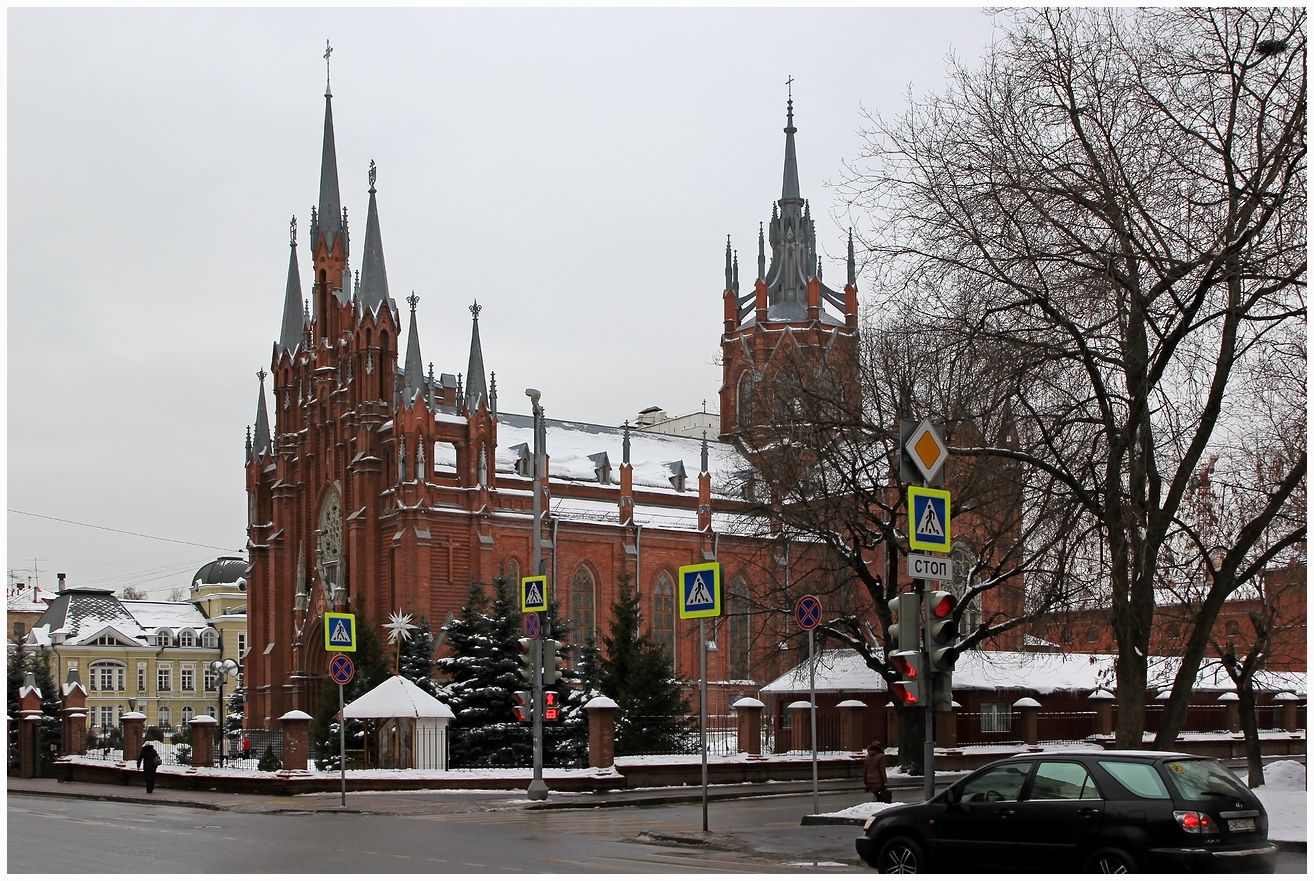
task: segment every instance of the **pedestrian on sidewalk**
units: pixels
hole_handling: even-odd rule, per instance
[[[143,770],[146,789],[148,794],[153,792],[156,770],[163,760],[151,742],[144,742],[136,762],[138,768]]]
[[[888,803],[892,802],[892,795],[887,786],[886,759],[883,746],[879,741],[874,741],[867,749],[867,753],[864,759],[864,783],[867,791],[872,792],[874,801]]]
[[[241,757],[244,759],[250,759],[251,755],[252,743],[250,736],[243,736],[241,743]]]

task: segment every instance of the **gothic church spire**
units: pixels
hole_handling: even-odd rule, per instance
[[[472,316],[472,335],[466,379],[465,400],[467,413],[473,413],[477,411],[480,401],[488,397],[488,391],[485,381],[485,373],[478,322],[479,314],[482,308],[476,301],[470,308]]]
[[[369,201],[359,291],[360,303],[367,312],[376,312],[380,306],[389,302],[389,294],[376,199],[376,190],[375,186],[377,171],[375,163],[371,160],[369,170]]]
[[[296,217],[293,216],[290,223],[290,260],[286,285],[284,310],[279,343],[280,350],[287,351],[294,350],[302,341],[304,330],[301,287],[297,261],[296,235],[297,227]]]

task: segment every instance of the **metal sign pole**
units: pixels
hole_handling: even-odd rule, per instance
[[[931,610],[926,599],[927,583],[925,579],[915,579],[915,589],[922,598],[922,604],[924,612],[925,638],[923,642],[923,670],[927,671],[926,680],[923,684],[926,704],[924,714],[925,733],[924,748],[924,799],[929,800],[934,797],[934,716],[932,687],[928,652],[931,617]]]
[[[810,712],[813,792],[814,814],[819,814],[817,731],[815,689],[815,649],[814,630],[808,630],[810,683],[809,688]]]
[[[344,714],[345,708],[343,684],[339,683],[339,691],[340,709],[339,713],[340,757],[341,797],[341,805],[345,807],[346,803],[345,754],[345,730],[346,722]]]
[[[544,717],[543,652],[543,640],[539,638],[531,639],[534,674],[532,718],[533,742],[533,778],[527,793],[530,799],[545,799],[547,795],[547,788],[543,778],[543,721]]]
[[[706,651],[705,618],[699,618],[700,664],[700,733],[701,757],[702,813],[702,831],[708,832],[708,782],[706,720],[707,698]]]

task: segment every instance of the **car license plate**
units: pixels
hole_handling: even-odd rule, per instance
[[[1253,832],[1256,828],[1254,818],[1242,818],[1240,819],[1228,819],[1228,828],[1230,832]]]

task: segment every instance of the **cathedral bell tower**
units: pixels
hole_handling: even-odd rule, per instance
[[[830,288],[822,281],[822,264],[817,250],[815,226],[809,205],[800,192],[792,95],[788,102],[782,194],[773,205],[770,223],[765,230],[759,225],[756,281],[748,294],[740,293],[738,258],[727,238],[725,261],[724,317],[722,341],[723,384],[720,390],[721,440],[753,448],[805,414],[802,399],[807,396],[809,405],[854,413],[860,404],[857,379],[858,357],[857,291],[851,232],[848,244],[846,285],[841,293]],[[768,266],[766,248],[769,241],[772,256]]]

